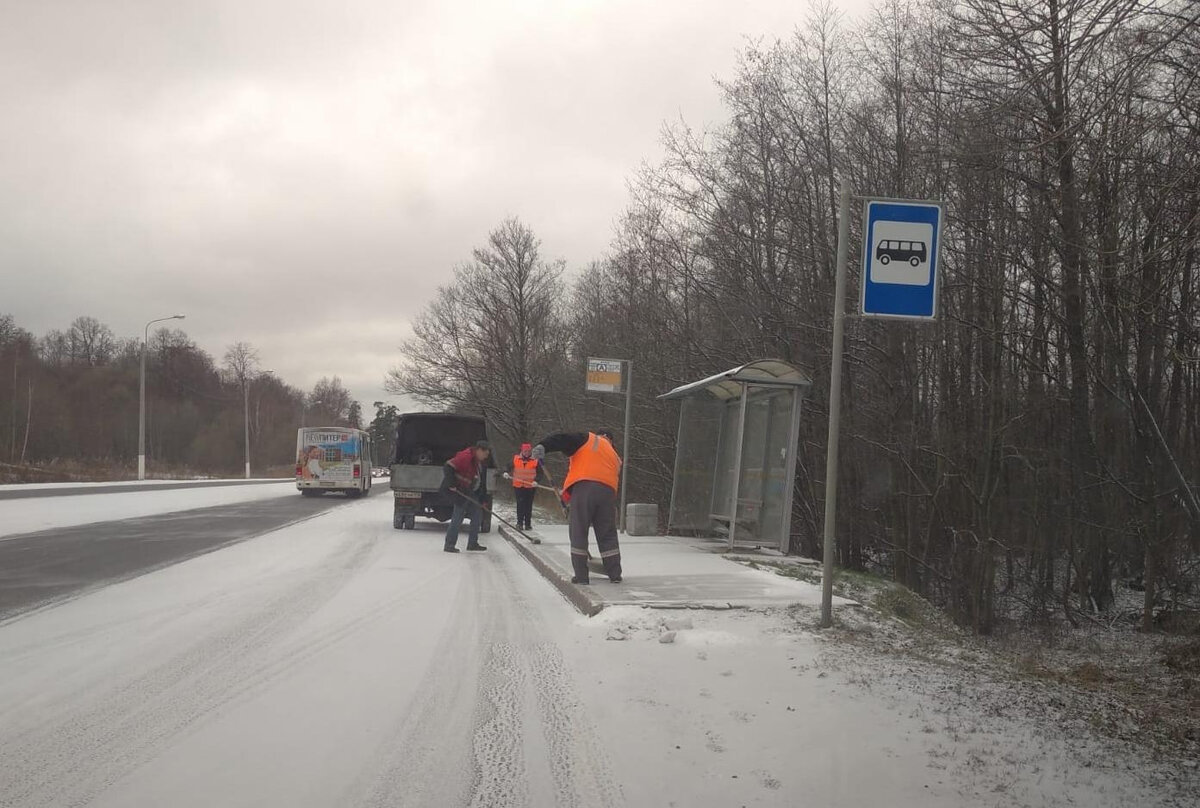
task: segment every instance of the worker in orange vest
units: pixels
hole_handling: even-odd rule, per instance
[[[569,457],[570,465],[564,484],[563,499],[570,502],[569,529],[573,573],[572,584],[589,584],[588,551],[588,533],[593,528],[605,572],[614,584],[622,581],[622,570],[617,531],[617,497],[622,461],[613,446],[613,434],[610,430],[599,429],[589,433],[556,433],[545,438],[530,452],[533,459],[542,460],[547,452],[561,452]]]
[[[506,471],[512,482],[517,508],[517,528],[523,530],[531,529],[532,510],[537,484],[546,482],[546,475],[541,461],[532,457],[532,444],[522,443],[519,454],[514,455]]]

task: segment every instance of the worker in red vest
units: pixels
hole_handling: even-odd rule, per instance
[[[516,501],[518,529],[525,530],[531,529],[532,510],[537,484],[545,482],[547,478],[541,461],[532,457],[532,444],[522,443],[519,454],[514,455],[506,471],[512,482]]]
[[[573,572],[572,583],[589,585],[588,550],[588,533],[594,527],[597,544],[606,574],[614,584],[622,581],[622,570],[617,531],[617,497],[622,461],[613,446],[612,431],[601,429],[586,433],[559,433],[546,437],[532,450],[531,458],[542,460],[546,452],[558,451],[570,457],[570,465],[564,484],[564,499],[570,502],[569,531]]]
[[[489,443],[483,440],[457,453],[443,465],[443,480],[439,490],[443,498],[451,502],[453,507],[444,542],[444,552],[458,554],[457,541],[462,522],[467,517],[470,521],[466,550],[471,551],[486,551],[487,547],[479,543],[478,536],[482,519],[481,507],[488,503],[487,478],[487,469],[491,451]]]

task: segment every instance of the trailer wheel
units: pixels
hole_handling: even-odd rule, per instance
[[[393,519],[393,529],[402,530],[406,528],[407,518],[399,512],[398,508],[394,508]]]
[[[406,529],[411,530],[415,530],[415,525],[416,515],[409,515],[406,519]]]

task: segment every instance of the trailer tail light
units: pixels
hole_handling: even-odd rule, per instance
[[[355,464],[353,467],[353,476],[355,479],[359,479],[361,475],[361,472],[359,464]]]
[[[295,473],[296,477],[301,477],[303,469],[302,468],[302,464],[297,463]]]

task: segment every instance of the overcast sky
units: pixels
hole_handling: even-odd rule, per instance
[[[477,2],[450,0],[352,0],[336,3],[301,0],[0,0],[0,308],[37,335],[89,313],[130,338],[151,318],[182,311],[187,333],[219,359],[228,343],[244,339],[259,348],[263,366],[306,388],[323,375],[339,375],[369,410],[412,319],[451,272],[503,217],[518,215],[542,238],[546,257],[564,257],[573,270],[604,254],[626,199],[625,183],[643,160],[656,161],[661,123],[682,116],[696,126],[722,118],[714,77],[727,77],[746,39],[786,37],[806,8],[795,0],[537,0]]]

